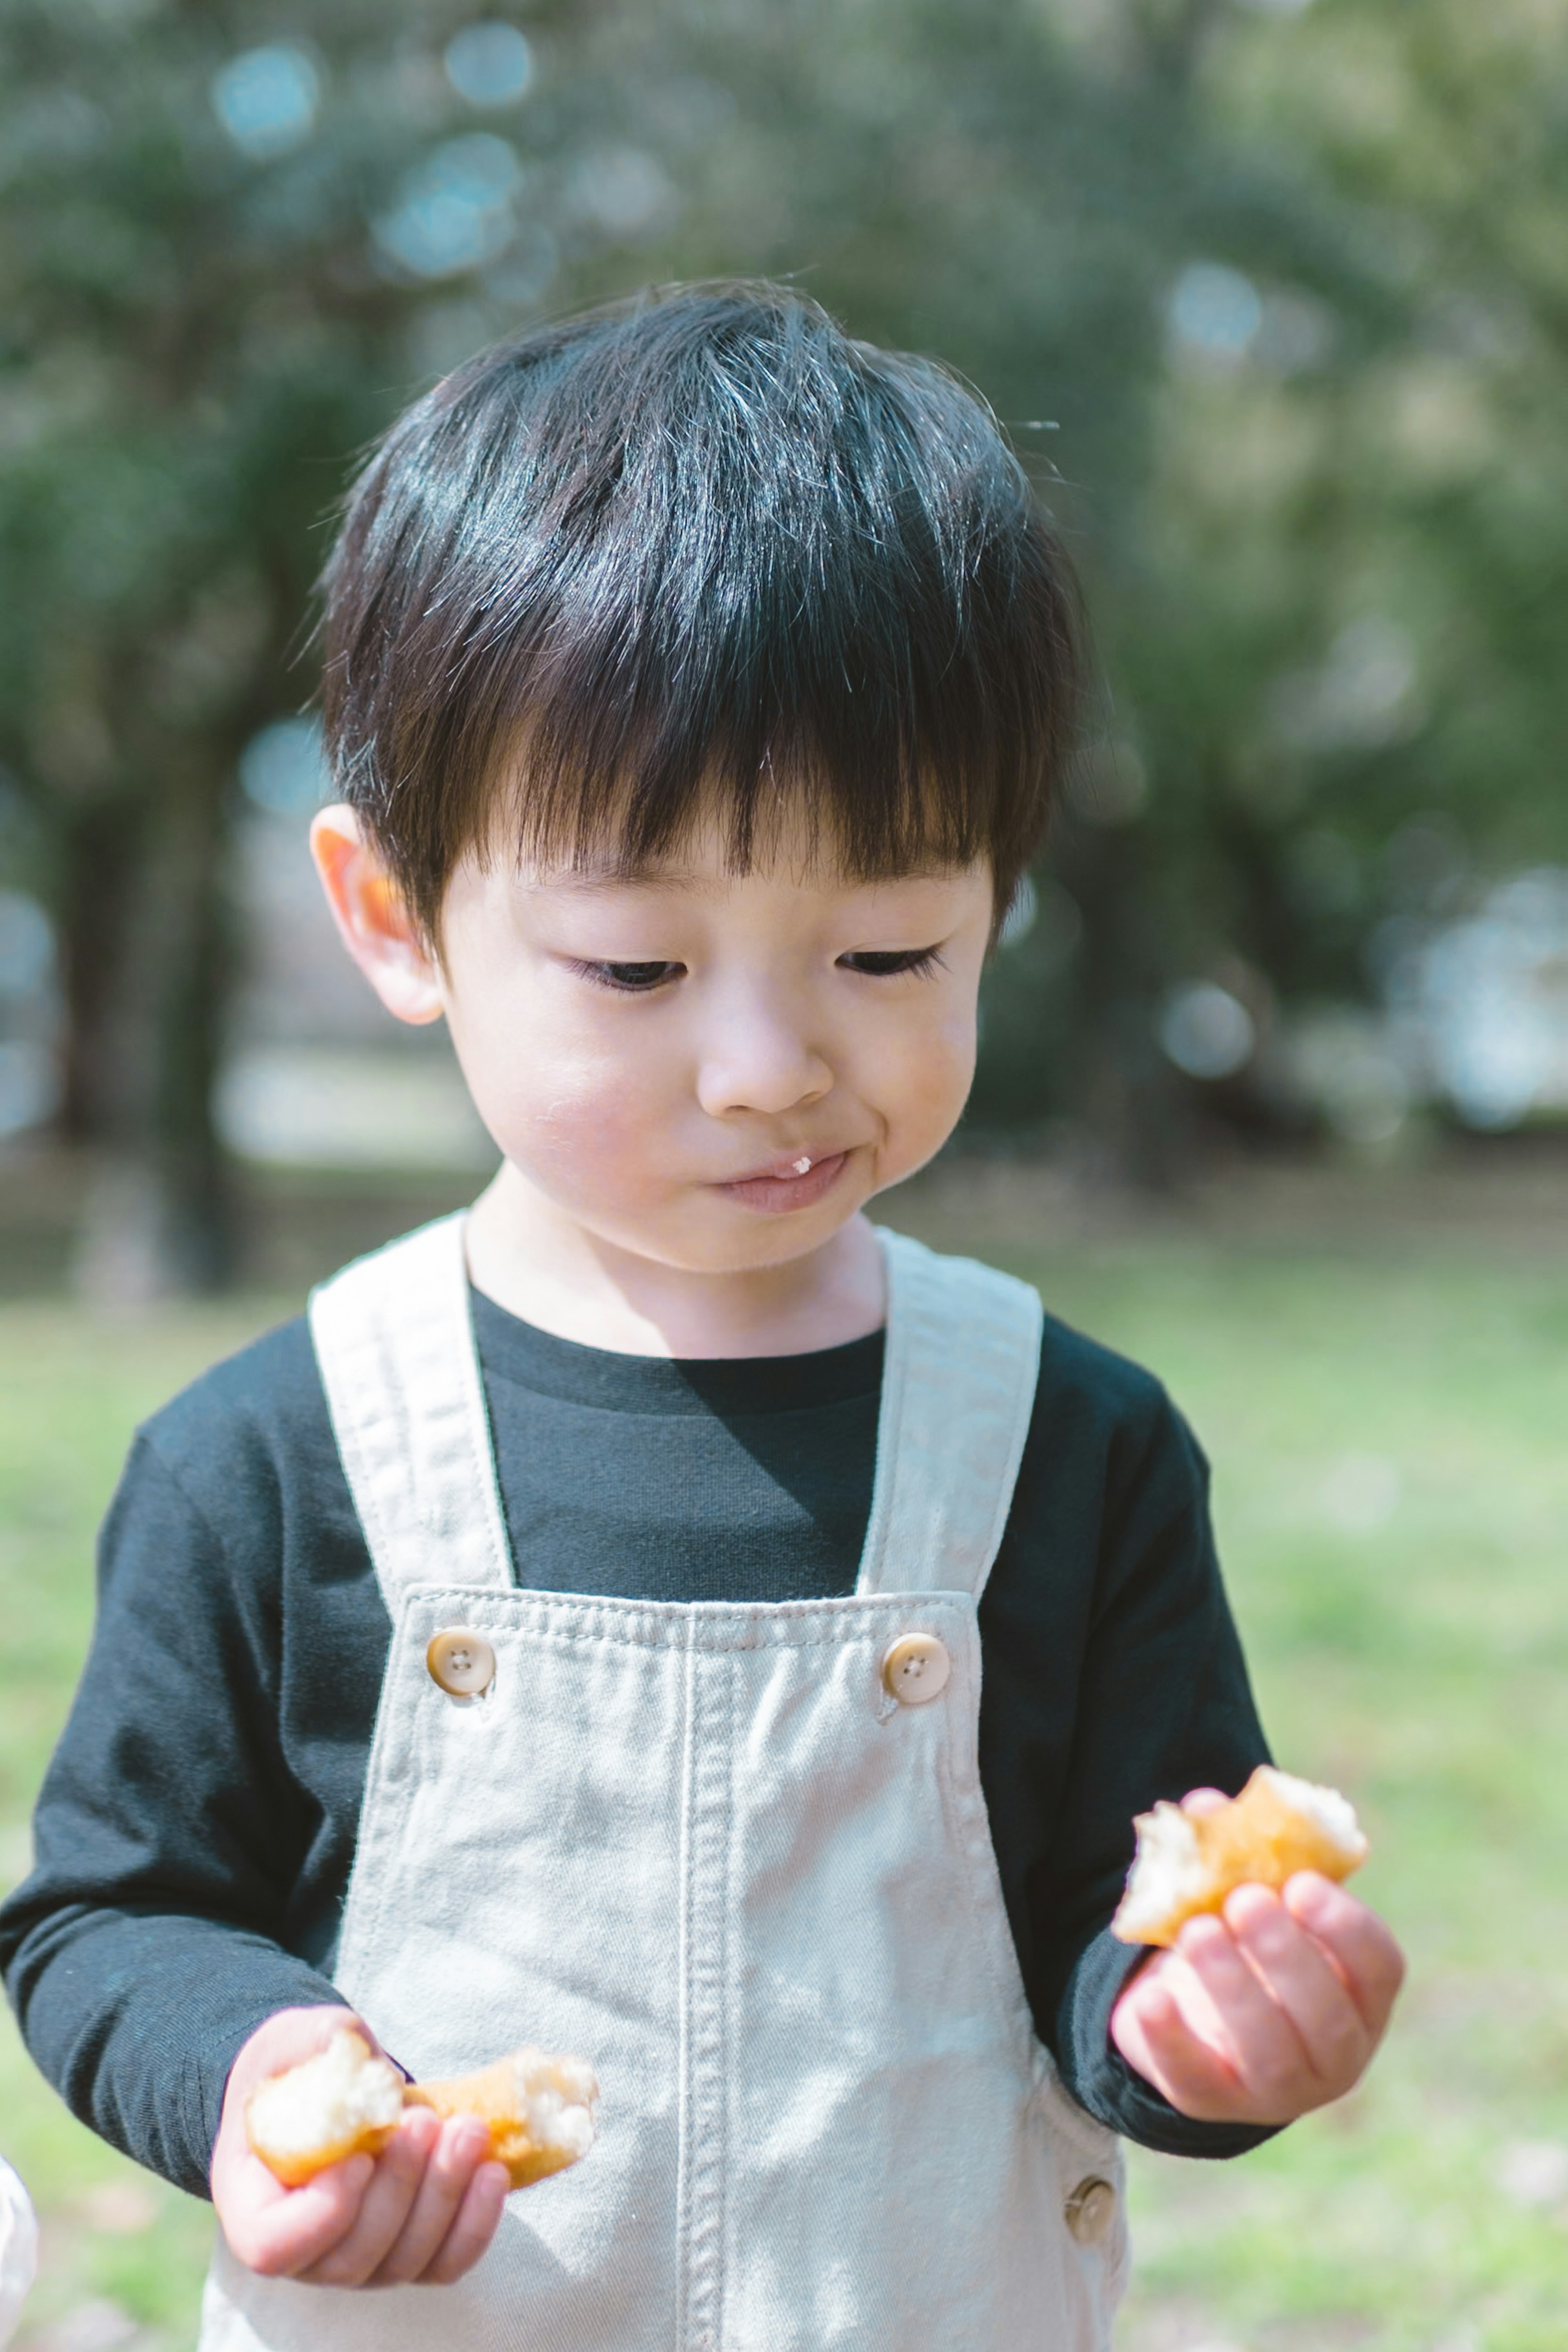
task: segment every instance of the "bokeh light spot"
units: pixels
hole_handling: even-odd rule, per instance
[[[1262,303],[1253,282],[1241,272],[1220,263],[1200,262],[1189,265],[1177,278],[1169,298],[1168,322],[1178,345],[1212,364],[1233,367],[1244,358],[1258,335],[1263,318]]]
[[[45,987],[53,971],[55,950],[52,926],[43,908],[34,899],[19,892],[0,889],[0,996],[28,996]]]
[[[413,275],[434,279],[474,268],[494,258],[508,245],[516,226],[511,200],[522,184],[523,170],[513,147],[494,133],[474,132],[442,143],[406,175],[392,210],[374,224],[374,235],[382,250]]]
[[[1162,1048],[1172,1063],[1188,1076],[1211,1082],[1238,1074],[1250,1059],[1256,1045],[1256,1027],[1251,1014],[1239,1000],[1216,982],[1194,982],[1176,989],[1167,1000],[1158,1027]]]
[[[447,44],[443,58],[449,82],[460,96],[476,108],[501,107],[516,103],[526,94],[532,82],[534,71],[532,53],[527,38],[518,28],[501,21],[474,23],[457,33]]]
[[[295,46],[280,44],[252,48],[233,58],[214,75],[211,89],[213,106],[225,131],[244,153],[256,161],[287,152],[308,138],[314,127],[320,99],[319,75],[308,54]]]
[[[328,778],[319,722],[309,718],[293,718],[270,724],[252,738],[241,756],[238,772],[243,791],[254,805],[274,816],[297,817],[313,813],[324,799]]]

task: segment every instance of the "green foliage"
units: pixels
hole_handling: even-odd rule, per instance
[[[1289,21],[1239,13],[1205,61],[1202,104],[1244,146],[1291,170],[1330,233],[1307,268],[1270,244],[1218,249],[1253,273],[1264,307],[1255,346],[1229,368],[1178,352],[1156,395],[1157,457],[1146,524],[1159,606],[1142,605],[1122,652],[1137,710],[1158,710],[1149,820],[1174,870],[1189,843],[1187,956],[1229,943],[1288,990],[1354,986],[1364,945],[1381,917],[1421,911],[1474,865],[1487,870],[1568,853],[1560,761],[1568,692],[1554,650],[1568,619],[1568,539],[1559,415],[1565,363],[1562,255],[1541,230],[1565,194],[1558,121],[1568,89],[1561,51],[1532,5],[1370,7],[1322,0]],[[1388,845],[1424,814],[1450,848],[1424,872]]]
[[[416,329],[438,275],[417,243],[434,206],[475,255],[508,226],[517,159],[496,126],[517,109],[475,104],[442,69],[442,46],[467,12],[348,0],[287,25],[241,4],[204,8],[6,0],[0,11],[0,744],[12,835],[58,919],[68,1003],[67,1130],[136,1164],[157,1230],[149,1244],[178,1280],[220,1276],[227,1256],[225,1186],[208,1108],[238,956],[225,897],[238,753],[261,724],[300,706],[314,684],[302,647],[324,525],[359,447],[428,376]],[[410,190],[421,165],[439,184]]]
[[[255,728],[307,699],[313,671],[299,649],[324,525],[357,448],[433,373],[520,319],[668,276],[767,270],[795,276],[867,335],[943,353],[985,389],[1038,474],[1081,556],[1103,665],[1092,746],[1051,864],[1071,904],[1049,950],[998,963],[975,1117],[989,1125],[1084,1108],[1124,1140],[1171,1128],[1153,1015],[1173,980],[1219,976],[1254,1008],[1368,994],[1408,926],[1458,905],[1474,876],[1568,854],[1562,788],[1565,581],[1563,53],[1538,0],[1322,0],[1295,10],[1240,0],[552,0],[526,12],[527,79],[498,97],[442,65],[467,0],[0,0],[0,757],[9,775],[0,844],[51,898],[65,932],[73,1028],[68,1121],[214,1187],[204,1102],[235,961],[220,899],[236,753]],[[297,98],[293,123],[220,115],[258,58]]]

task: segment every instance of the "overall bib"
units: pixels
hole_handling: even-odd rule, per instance
[[[599,2142],[577,2167],[513,2197],[484,2262],[453,2287],[341,2291],[252,2276],[220,2244],[205,2295],[200,2352],[1105,2352],[1127,2260],[1118,2142],[1067,2096],[1033,2031],[1000,1888],[976,1758],[981,1664],[976,1608],[1005,1527],[1033,1402],[1041,1321],[1035,1294],[1005,1276],[883,1233],[890,1304],[873,1504],[856,1590],[849,1597],[763,1605],[661,1602],[532,1591],[514,1581],[471,1327],[460,1217],[426,1228],[337,1276],[312,1300],[312,1330],[342,1460],[393,1627],[334,1981],[415,2076],[454,2075],[524,2042],[588,2058],[601,2081]],[[446,1628],[483,1634],[497,1662],[484,1696],[453,1696],[432,1677],[426,1648]]]

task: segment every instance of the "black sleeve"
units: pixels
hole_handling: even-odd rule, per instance
[[[237,1572],[220,1535],[144,1434],[133,1450],[100,1538],[98,1621],[85,1674],[36,1810],[36,1867],[0,1913],[0,1963],[29,2051],[76,2115],[115,2146],[190,2192],[203,2195],[227,2074],[240,2045],[266,2017],[287,2006],[339,2000],[326,1978],[279,1944],[287,1901],[310,1834],[308,1809],[280,1752],[277,1725],[280,1634],[277,1577]],[[267,1558],[266,1495],[249,1494],[247,1517],[261,1528],[256,1557]]]
[[[1268,1754],[1216,1557],[1209,1516],[1207,1464],[1184,1422],[1166,1404],[1107,1537],[1082,1675],[1069,1786],[1103,1792],[1094,1808],[1066,1808],[1077,1832],[1053,1858],[1062,1916],[1106,1921],[1120,1896],[1131,1859],[1132,1817],[1161,1797],[1178,1799],[1194,1786],[1216,1786],[1233,1795]],[[1143,1949],[1126,1947],[1101,1924],[1071,1961],[1056,2015],[1059,2061],[1068,2086],[1091,2113],[1141,2145],[1180,2156],[1219,2158],[1244,2152],[1273,2136],[1275,2127],[1199,2123],[1179,2114],[1115,2049],[1109,2032],[1111,2011]]]
[[[1123,2135],[1156,2149],[1189,2157],[1229,2157],[1270,2137],[1270,2128],[1199,2123],[1181,2115],[1119,2055],[1109,2037],[1110,2011],[1141,1954],[1107,1933],[1134,1853],[1134,1815],[1203,1784],[1234,1793],[1268,1753],[1216,1558],[1208,1511],[1207,1463],[1190,1432],[1156,1382],[1110,1359],[1115,1376],[1097,1381],[1095,1397],[1043,1390],[1003,1555],[986,1595],[988,1691],[981,1732],[991,1749],[988,1790],[1008,1744],[1009,1794],[996,1839],[1009,1906],[1036,2021],[1069,2088],[1088,2111]]]

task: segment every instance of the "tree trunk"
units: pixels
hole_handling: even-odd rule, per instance
[[[92,1148],[102,1139],[105,1103],[114,1063],[113,1010],[118,1002],[125,960],[125,938],[130,912],[126,880],[139,861],[146,813],[127,796],[108,800],[96,799],[71,812],[59,845],[60,887],[56,908],[66,1016],[58,1128],[68,1143]]]
[[[68,1011],[64,1125],[68,1137],[97,1153],[99,1172],[89,1192],[76,1258],[78,1285],[89,1295],[117,1305],[218,1287],[231,1276],[235,1256],[232,1186],[210,1109],[234,956],[225,891],[228,749],[197,740],[175,746],[157,792],[86,812],[68,834],[61,909]]]

